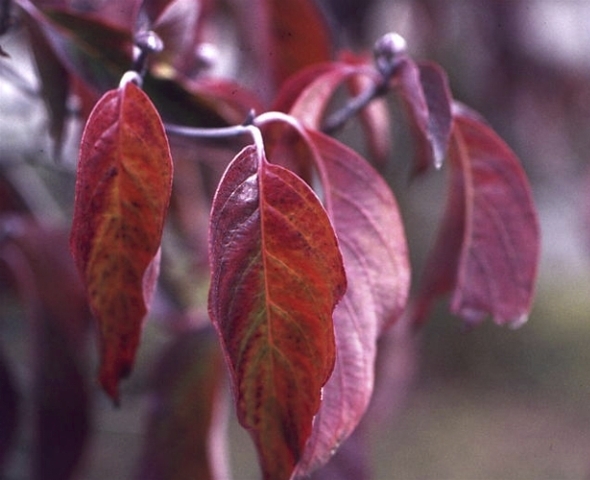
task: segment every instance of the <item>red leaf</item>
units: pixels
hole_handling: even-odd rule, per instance
[[[339,88],[346,83],[354,96],[369,88],[379,80],[373,76],[377,73],[362,59],[350,55],[345,55],[345,62],[324,63],[308,67],[290,78],[282,87],[275,100],[274,109],[288,113],[296,118],[307,127],[319,130],[323,128],[325,114],[331,101]],[[359,112],[359,119],[366,136],[368,148],[372,156],[378,161],[382,161],[390,151],[391,145],[389,114],[384,99],[377,99],[373,100]]]
[[[155,271],[159,262],[158,251],[171,189],[172,165],[166,136],[157,112],[146,95],[131,82],[105,94],[91,114],[83,133],[77,177],[75,206],[71,237],[71,247],[77,266],[86,285],[92,311],[100,326],[101,360],[100,381],[107,393],[114,399],[118,400],[118,383],[131,369],[139,339],[141,327],[156,279]]]
[[[219,443],[220,429],[224,428],[223,416],[227,414],[225,368],[217,339],[210,329],[179,334],[165,351],[157,365],[154,377],[154,387],[151,398],[149,422],[139,471],[136,477],[141,480],[179,479],[196,479],[203,480],[227,477],[227,462],[219,462],[224,456]]]
[[[320,405],[321,389],[332,372],[334,361],[333,309],[344,292],[346,281],[340,253],[331,224],[317,198],[305,183],[283,167],[270,164],[255,147],[247,147],[231,163],[218,188],[212,209],[210,233],[210,259],[212,266],[212,279],[209,301],[210,316],[220,335],[231,372],[240,423],[251,433],[257,447],[264,476],[269,479],[287,479],[300,457],[312,427],[312,420]]]
[[[272,110],[282,111],[280,112],[288,113],[302,93],[309,85],[321,76],[325,74],[329,74],[335,70],[338,70],[338,63],[332,62],[324,62],[317,64],[311,65],[302,69],[287,79],[282,85],[273,102]],[[327,98],[323,97],[320,101],[325,102]]]
[[[257,80],[262,94],[270,94],[270,99],[281,84],[289,77],[305,67],[330,60],[332,47],[327,26],[321,13],[314,2],[310,0],[258,0],[250,2],[234,2],[238,24],[244,38],[245,50],[252,51],[257,70]]]
[[[357,69],[349,65],[338,63],[334,63],[330,71],[323,73],[312,81],[301,91],[296,100],[292,105],[289,112],[291,115],[298,119],[307,127],[316,129],[320,129],[325,111],[329,103],[339,86],[358,71]]]
[[[271,34],[270,53],[273,60],[274,74],[276,85],[280,85],[285,79],[302,68],[317,63],[329,60],[331,56],[331,44],[327,26],[320,12],[313,1],[307,0],[266,0],[271,13]]]
[[[451,310],[462,317],[470,324],[478,324],[489,313],[497,324],[508,324],[515,327],[525,322],[531,306],[540,248],[538,223],[529,186],[524,173],[515,155],[503,141],[488,127],[473,117],[456,114],[450,153],[450,189],[447,207],[436,245],[430,257],[416,302],[415,320],[422,321],[435,296],[452,290]]]
[[[337,355],[334,372],[324,388],[321,408],[314,422],[313,432],[296,472],[298,476],[304,477],[328,461],[336,449],[354,430],[365,412],[373,391],[376,343],[383,330],[398,318],[405,307],[409,288],[410,272],[406,241],[397,205],[389,187],[375,170],[355,152],[327,136],[310,130],[308,133],[321,158],[321,163],[325,172],[324,193],[329,213],[338,236],[348,280],[348,290],[334,312]]]
[[[451,104],[452,98],[445,73],[441,68],[433,64],[424,64],[418,65],[408,58],[400,66],[397,75],[392,79],[393,83],[399,90],[408,115],[415,139],[416,159],[415,172],[419,174],[431,166],[440,167],[446,155],[452,127]]]

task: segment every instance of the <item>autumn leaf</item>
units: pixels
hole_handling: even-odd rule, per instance
[[[77,177],[75,205],[71,236],[71,247],[77,267],[85,283],[92,311],[99,324],[101,353],[100,382],[107,393],[116,401],[118,397],[118,381],[130,372],[138,344],[142,324],[156,280],[159,261],[158,255],[164,219],[171,193],[172,166],[167,140],[159,116],[147,96],[134,83],[129,83],[104,95],[90,115],[82,137]]]
[[[465,319],[470,326],[479,323],[490,314],[498,325],[506,324],[516,327],[525,322],[531,307],[540,249],[539,228],[530,188],[516,156],[500,138],[474,115],[457,112],[455,118],[450,153],[450,181],[448,202],[436,245],[428,261],[414,308],[415,321],[422,322],[435,296],[452,291],[451,310]]]
[[[428,109],[428,120],[426,132],[426,137],[430,145],[431,158],[430,164],[440,169],[447,152],[451,136],[453,119],[451,110],[452,98],[446,74],[442,68],[436,64],[423,62],[418,65],[420,76],[420,81]],[[426,159],[423,159],[421,164],[417,165],[417,169],[426,168]]]
[[[332,46],[327,24],[316,4],[310,0],[257,0],[249,2],[233,2],[232,7],[236,9],[234,15],[238,22],[237,26],[241,33],[244,51],[251,52],[250,63],[255,65],[257,85],[262,95],[267,95],[266,100],[270,100],[284,81],[292,75],[308,66],[329,61],[331,57]]]
[[[296,478],[302,478],[327,462],[339,445],[354,431],[364,414],[372,395],[378,338],[385,329],[399,318],[406,304],[409,289],[410,273],[408,254],[403,226],[396,202],[387,184],[365,160],[349,148],[321,133],[309,130],[308,134],[320,157],[321,167],[325,175],[323,189],[329,214],[339,239],[348,280],[348,290],[334,312],[337,354],[334,372],[324,388],[321,408],[314,422],[313,432],[296,472]]]
[[[306,68],[291,77],[284,83],[275,100],[274,109],[287,113],[296,118],[306,127],[332,133],[340,127],[327,126],[326,115],[329,106],[339,88],[346,85],[353,96],[360,95],[376,87],[380,79],[376,71],[361,57],[357,57],[350,54],[344,56],[342,61],[314,65]],[[376,161],[383,163],[391,148],[391,140],[389,115],[383,98],[376,98],[358,112],[360,124],[364,132],[368,149]]]
[[[266,0],[265,2],[270,10],[271,22],[271,51],[273,55],[274,78],[278,86],[292,74],[307,66],[329,60],[331,56],[331,43],[328,27],[317,6],[313,1],[305,0]]]
[[[309,128],[320,129],[322,124],[323,117],[330,101],[333,97],[336,91],[348,78],[357,73],[357,68],[341,63],[334,63],[329,71],[324,72],[302,89],[298,96],[289,109],[289,114],[300,120],[303,125]]]
[[[272,110],[280,111],[286,113],[290,111],[295,103],[302,94],[315,80],[324,75],[330,75],[336,70],[338,70],[338,62],[321,62],[304,68],[295,73],[282,83],[281,87],[274,99]],[[327,102],[326,95],[319,95],[318,101]],[[338,82],[342,80],[335,80]]]
[[[445,73],[438,65],[428,63],[418,64],[407,57],[400,66],[397,73],[392,80],[392,84],[397,90],[407,113],[414,137],[416,154],[414,172],[420,174],[432,166],[439,168],[442,164],[447,152],[452,126],[451,104],[452,98]]]
[[[311,432],[313,418],[320,406],[321,389],[331,374],[334,363],[333,309],[344,292],[346,283],[341,256],[332,226],[318,199],[306,184],[287,169],[267,162],[259,148],[251,146],[243,150],[228,167],[215,195],[210,224],[210,256],[212,279],[209,300],[210,316],[219,333],[231,373],[239,420],[254,439],[265,479],[277,480],[289,478]]]

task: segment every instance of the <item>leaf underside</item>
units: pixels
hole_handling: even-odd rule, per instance
[[[435,297],[452,291],[451,310],[465,319],[470,326],[480,322],[490,314],[496,323],[517,326],[526,321],[533,297],[540,247],[538,223],[528,182],[516,156],[492,130],[475,117],[461,114],[456,116],[449,157],[450,171],[449,195],[446,209],[435,247],[428,261],[421,287],[416,299],[414,316],[416,322],[421,322]]]
[[[333,224],[338,235],[348,279],[348,289],[334,313],[337,353],[334,372],[324,388],[321,408],[314,422],[314,429],[296,473],[298,478],[303,478],[329,460],[335,450],[355,429],[365,412],[373,391],[376,345],[380,334],[400,316],[406,304],[409,288],[410,272],[406,241],[397,205],[388,186],[374,169],[355,152],[327,136],[310,130],[309,135],[320,156],[326,175],[324,190]]]

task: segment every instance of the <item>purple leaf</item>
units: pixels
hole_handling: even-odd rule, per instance
[[[373,391],[376,345],[379,335],[400,316],[406,304],[409,286],[410,273],[406,242],[397,206],[389,187],[367,162],[353,151],[327,136],[310,130],[308,134],[319,155],[324,175],[324,193],[328,211],[337,232],[349,283],[348,290],[336,309],[334,317],[337,350],[336,365],[332,376],[324,388],[322,405],[314,423],[313,432],[296,472],[297,477],[303,477],[327,462],[335,450],[354,430],[365,412]]]

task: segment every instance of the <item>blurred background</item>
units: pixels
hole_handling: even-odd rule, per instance
[[[589,210],[590,58],[590,3],[580,0],[453,1],[419,0],[411,1],[375,1],[366,15],[350,15],[352,37],[366,43],[370,37],[394,30],[405,36],[414,57],[435,60],[447,70],[454,96],[482,113],[519,156],[532,184],[542,227],[542,256],[535,304],[528,323],[516,331],[496,327],[490,321],[470,332],[462,332],[460,321],[447,315],[444,303],[432,317],[420,338],[418,371],[414,390],[390,426],[376,439],[377,478],[426,479],[567,479],[590,478],[590,408],[589,350],[590,330]],[[426,182],[395,183],[416,265],[420,265],[432,240],[431,229],[439,214],[437,203],[441,178],[429,178]],[[367,19],[360,29],[354,18]]]
[[[590,479],[590,180],[590,3],[586,0],[321,0],[321,6],[329,16],[337,44],[358,50],[369,48],[380,35],[394,30],[406,37],[413,58],[437,61],[448,72],[453,96],[480,112],[520,157],[531,182],[540,217],[542,232],[542,257],[535,304],[528,323],[516,331],[498,327],[490,321],[466,333],[459,319],[448,316],[445,302],[441,302],[415,343],[400,346],[399,364],[392,367],[398,389],[389,393],[396,412],[372,436],[375,479]],[[129,478],[140,450],[147,399],[144,393],[154,355],[167,341],[157,328],[148,324],[135,372],[124,388],[124,402],[119,410],[99,395],[95,401],[93,453],[87,457],[81,478],[88,480]],[[394,163],[388,173],[405,220],[416,278],[435,234],[445,188],[445,173],[408,182],[406,165]],[[0,69],[0,147],[3,160],[16,158],[15,152],[25,149],[29,155],[49,155],[44,107],[35,95],[13,90],[10,72]],[[4,308],[0,323],[2,348],[24,386],[28,380],[27,328],[20,320],[20,311]],[[233,421],[230,426],[233,467],[237,480],[258,478],[256,459],[248,437]],[[27,479],[30,431],[25,428],[4,478],[8,480]],[[21,70],[34,89],[36,80],[26,49],[18,38],[7,37],[1,46],[28,67]],[[46,196],[44,188],[28,184],[32,201],[53,216],[53,202],[71,202],[71,191],[58,198]],[[408,149],[402,125],[396,129],[395,148]],[[30,178],[22,169],[2,165],[15,179]],[[79,125],[71,125],[71,137],[77,137]],[[42,174],[49,178],[56,173],[49,169]]]

